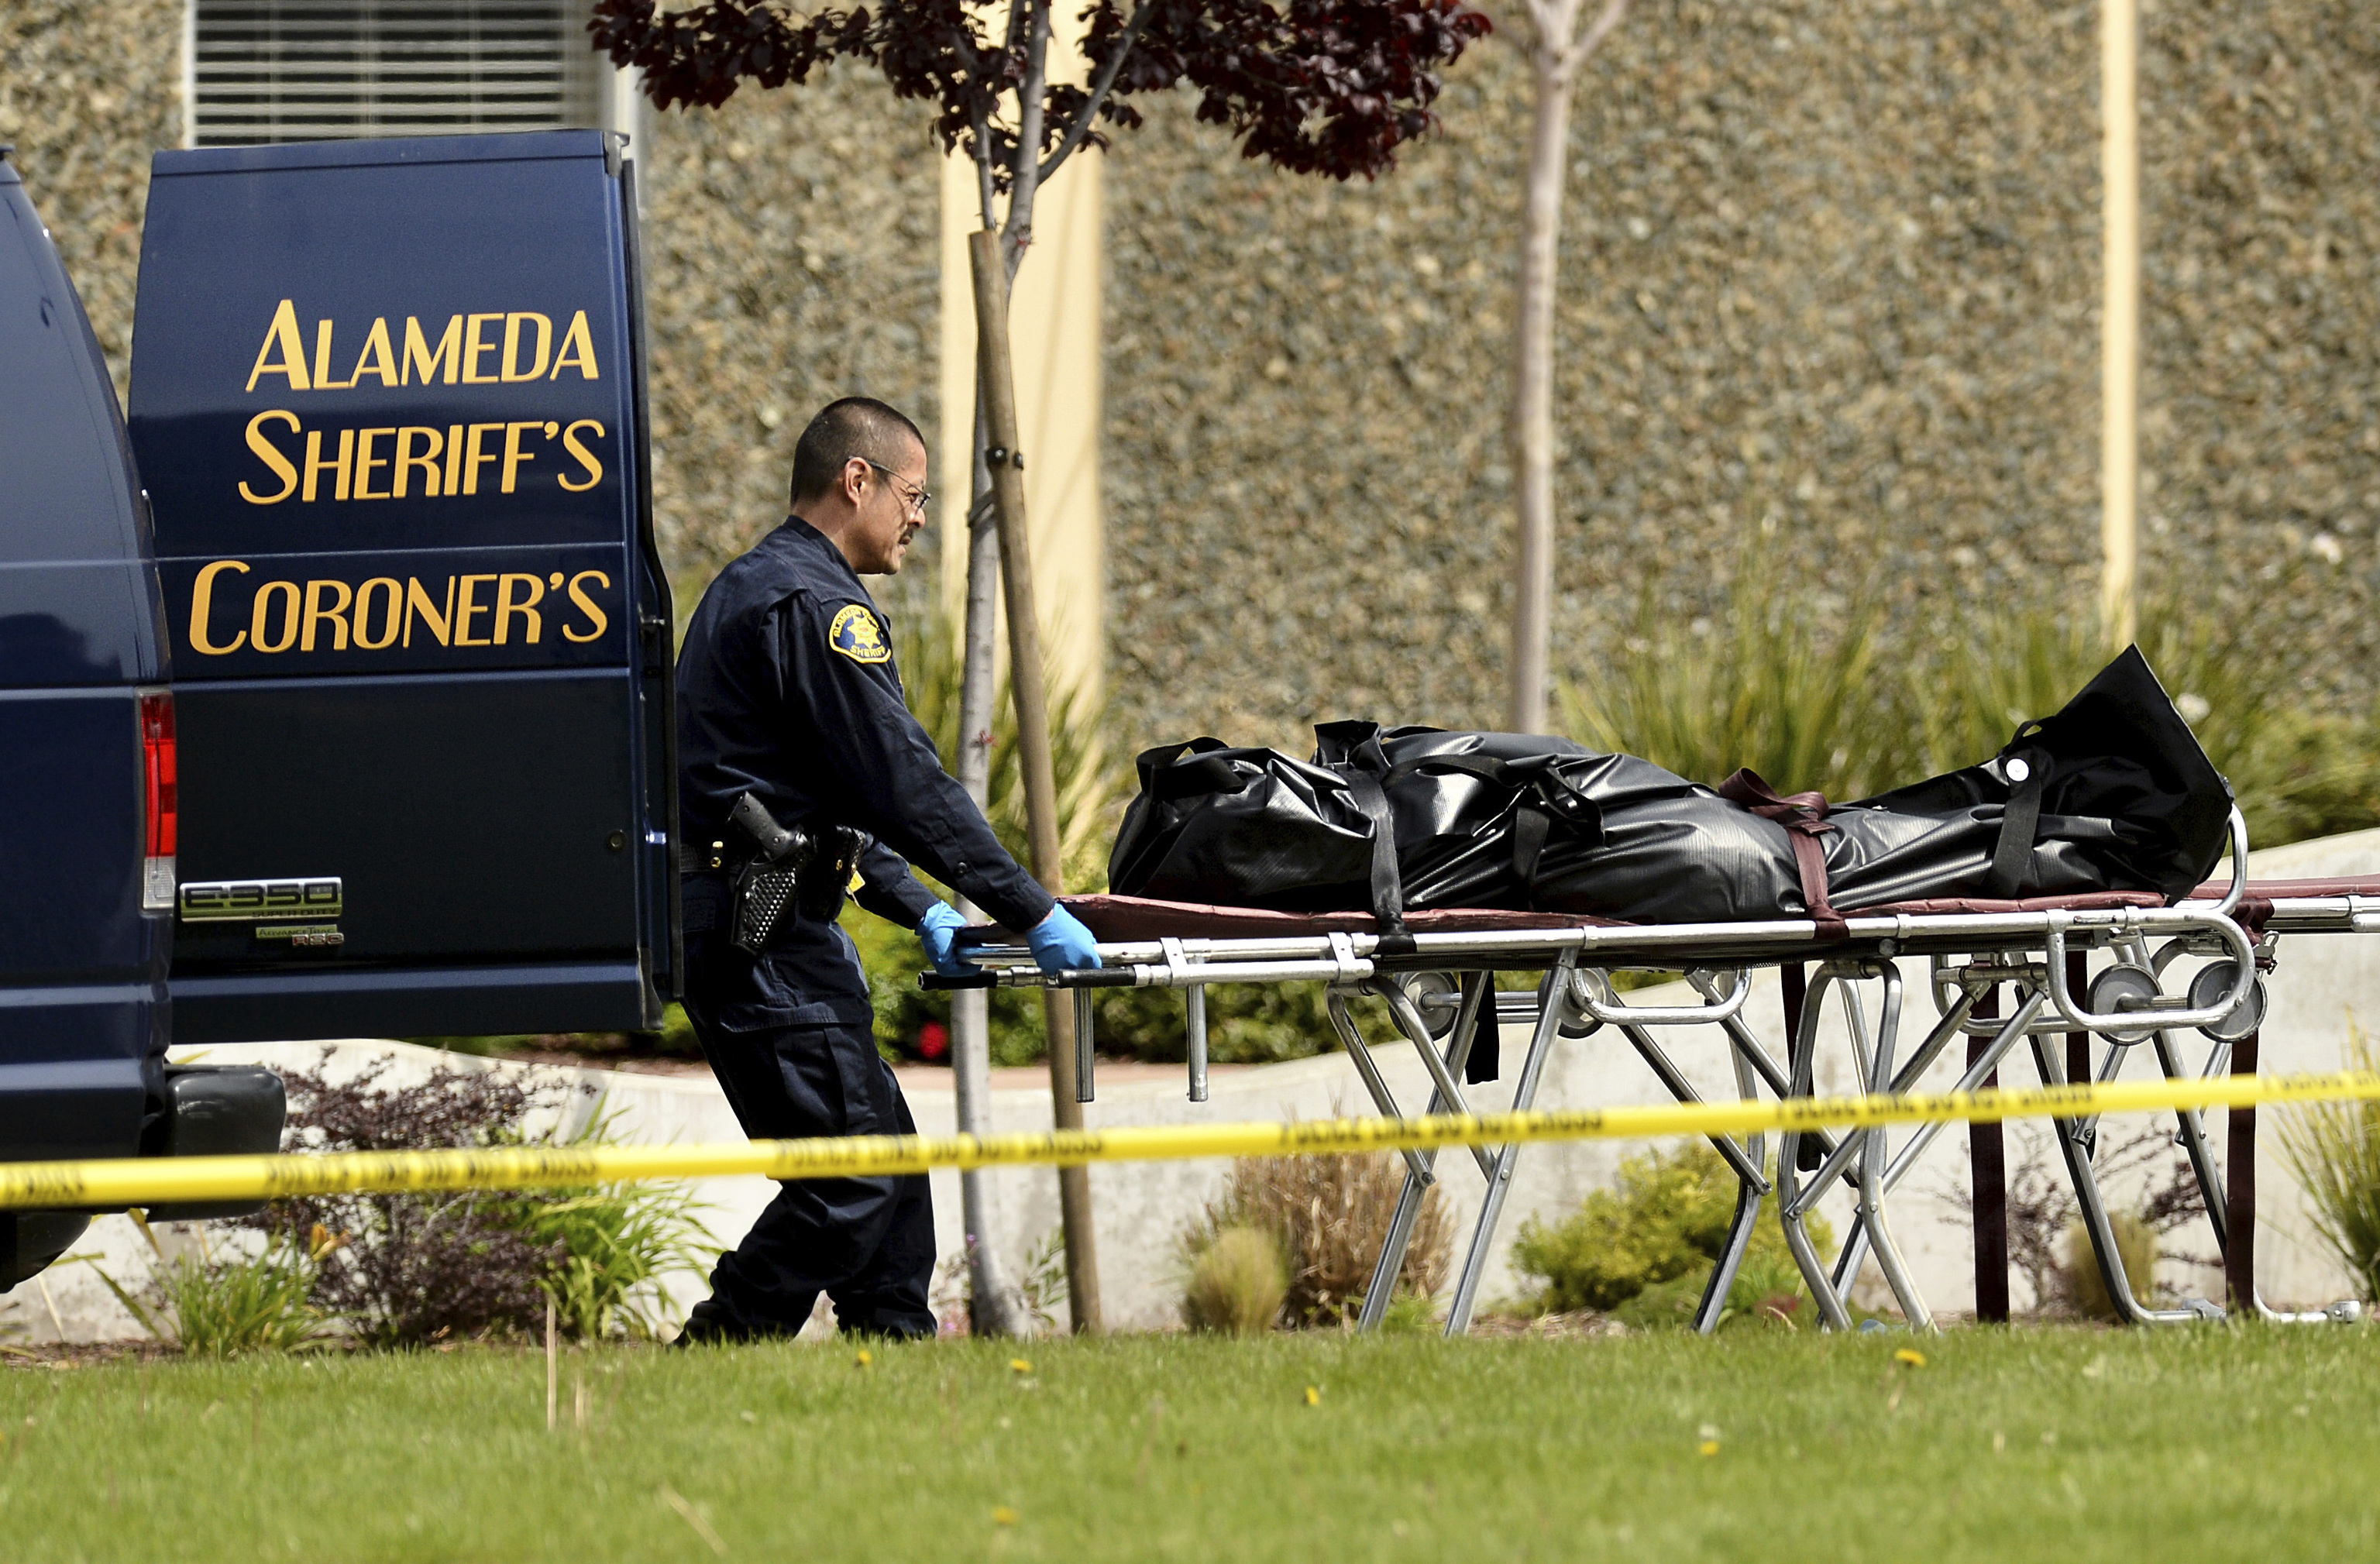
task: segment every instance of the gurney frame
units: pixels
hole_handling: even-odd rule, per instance
[[[2380,931],[2380,898],[2356,895],[2259,898],[2245,924],[2245,820],[2231,813],[2232,878],[2225,893],[2166,906],[2034,907],[2022,911],[1850,913],[1834,937],[1808,919],[1388,934],[1348,932],[1102,942],[1103,968],[1043,976],[1021,946],[990,945],[970,952],[1001,986],[1063,988],[1075,996],[1078,1096],[1094,1100],[1093,999],[1100,987],[1165,987],[1184,990],[1190,1100],[1208,1098],[1205,988],[1211,983],[1326,982],[1330,1019],[1380,1113],[1405,1116],[1350,1004],[1375,998],[1420,1058],[1432,1087],[1426,1113],[1473,1111],[1462,1084],[1483,1006],[1494,1005],[1494,1023],[1532,1025],[1512,1106],[1531,1109],[1556,1042],[1613,1027],[1677,1101],[1701,1100],[1654,1033],[1713,1025],[1725,1037],[1740,1097],[1812,1097],[1825,1002],[1839,998],[1856,1077],[1869,1093],[1907,1092],[1962,1037],[1969,1047],[1958,1090],[1981,1086],[2024,1043],[2045,1085],[2067,1085],[2070,1071],[2109,1082],[2144,1042],[2168,1079],[2187,1073],[2175,1034],[2198,1028],[2214,1042],[2200,1073],[2212,1076],[2252,1062],[2277,940],[2284,933]],[[1739,1181],[1735,1216],[1693,1318],[1696,1330],[1715,1330],[1772,1185],[1786,1242],[1828,1328],[1850,1328],[1849,1286],[1871,1254],[1907,1325],[1925,1330],[1936,1323],[1892,1234],[1888,1198],[1940,1135],[1938,1122],[1910,1131],[1896,1151],[1882,1126],[1832,1135],[1816,1127],[1781,1132],[1772,1174],[1763,1135],[1710,1138]],[[2131,1289],[2094,1164],[2098,1121],[2086,1118],[2053,1121],[2061,1159],[2109,1299],[2122,1319],[2143,1326],[2224,1316],[2213,1301],[2154,1309]],[[2253,1203],[2236,1206],[2198,1112],[2182,1110],[2175,1126],[2238,1297],[2270,1320],[2354,1318],[2353,1303],[2300,1315],[2267,1309],[2248,1273]],[[1487,1189],[1448,1310],[1447,1335],[1467,1332],[1518,1161],[1519,1146],[1470,1149]],[[1434,1151],[1405,1151],[1406,1178],[1361,1309],[1358,1328],[1376,1329],[1384,1316],[1427,1192],[1439,1175]],[[1783,984],[1789,1049],[1779,1061],[1742,1016],[1755,970],[1771,967]],[[1613,976],[1628,971],[1684,972],[1701,1003],[1655,1008],[1627,1003]],[[1908,960],[1923,959],[1937,1020],[1905,1060],[1899,1055]],[[1806,1223],[1819,1198],[1840,1182],[1852,1198],[1852,1225],[1831,1265],[1820,1254]],[[1541,972],[1537,992],[1497,990],[1498,973]],[[2166,992],[2166,976],[2182,958],[2197,959],[2185,992]],[[1863,994],[1872,987],[1880,1003],[1871,1028]]]

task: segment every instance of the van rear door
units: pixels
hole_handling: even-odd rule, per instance
[[[151,491],[175,669],[181,772],[178,919],[171,981],[177,1041],[652,1028],[676,973],[671,601],[654,542],[646,451],[633,176],[617,136],[590,131],[162,152],[153,166],[138,298],[130,404],[132,438]]]

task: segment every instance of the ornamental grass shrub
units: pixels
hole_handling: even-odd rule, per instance
[[[2064,1279],[2069,1302],[2075,1311],[2089,1319],[2117,1320],[2120,1317],[2099,1266],[2087,1229],[2079,1218],[2070,1221],[2065,1237]],[[2125,1280],[2135,1300],[2153,1304],[2156,1297],[2155,1267],[2160,1256],[2159,1231],[2150,1219],[2138,1212],[2110,1209],[2109,1219]]]
[[[1895,636],[1892,606],[1875,589],[1816,595],[1746,563],[1739,564],[1725,608],[1703,619],[1682,620],[1649,596],[1596,676],[1562,685],[1557,697],[1567,733],[1593,748],[1636,754],[1693,781],[1715,784],[1742,765],[1753,768],[1782,793],[1816,789],[1832,801],[1850,801],[1980,761],[1999,751],[2022,721],[2056,711],[2123,648],[2107,638],[2095,612],[2058,601],[2010,609],[1948,604],[1934,633]],[[2249,822],[2251,843],[2266,846],[2380,824],[2380,712],[2324,709],[2311,697],[2312,653],[2278,659],[2246,639],[2246,628],[2173,597],[2143,602],[2137,642],[2216,768],[2229,779]]]
[[[657,1339],[668,1325],[661,1282],[673,1274],[703,1275],[719,1254],[698,1215],[700,1208],[685,1184],[616,1184],[497,1194],[491,1206],[498,1220],[551,1256],[538,1285],[555,1308],[559,1329],[580,1340]],[[609,1114],[597,1114],[582,1130],[554,1144],[576,1146],[614,1144]]]
[[[2325,1245],[2353,1277],[2362,1298],[2380,1301],[2380,1104],[2366,1099],[2309,1103],[2283,1111],[2279,1122],[2279,1138],[2286,1161],[2307,1196],[2312,1223]],[[2352,1025],[2343,1067],[2370,1072],[2380,1066],[2373,1043],[2359,1025]]]
[[[1191,1261],[1183,1306],[1184,1320],[1193,1329],[1241,1336],[1258,1336],[1271,1329],[1280,1319],[1289,1289],[1289,1270],[1278,1234],[1252,1226],[1232,1226],[1215,1231]]]
[[[228,1358],[261,1352],[310,1350],[333,1343],[333,1321],[312,1298],[322,1259],[336,1241],[318,1229],[304,1242],[293,1234],[273,1235],[257,1251],[240,1246],[236,1233],[211,1240],[206,1223],[192,1224],[196,1252],[169,1256],[155,1230],[138,1209],[130,1214],[151,1250],[151,1275],[147,1285],[136,1292],[95,1263],[98,1277],[152,1338],[196,1357]]]
[[[1907,720],[1899,683],[1878,654],[1887,618],[1882,600],[1866,592],[1832,610],[1788,591],[1771,572],[1740,566],[1724,610],[1706,619],[1681,621],[1647,595],[1617,652],[1595,678],[1562,684],[1556,696],[1566,733],[1592,749],[1637,755],[1690,780],[1714,785],[1740,768],[1750,767],[1782,794],[1815,788],[1836,800],[1862,797],[1922,775],[1916,727]]]

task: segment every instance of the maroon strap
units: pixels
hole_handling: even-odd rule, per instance
[[[1972,1219],[1974,1253],[1976,1312],[1977,1323],[2007,1324],[2010,1318],[2007,1178],[2003,1125],[1998,1121],[1973,1121],[1969,1126],[1971,1172],[1973,1176]],[[1998,988],[1996,984],[1983,989],[1969,1013],[1976,1020],[1998,1019]],[[1988,1032],[1969,1037],[1967,1061],[1971,1068],[1989,1053],[1993,1039]],[[1999,1076],[1996,1068],[1981,1083],[1985,1089],[1997,1089]]]
[[[2251,1103],[2229,1109],[2228,1116],[2228,1145],[2225,1170],[2227,1209],[2226,1233],[2221,1248],[2234,1317],[2255,1317],[2257,1298],[2255,1279],[2256,1198],[2256,1107]],[[2252,1033],[2233,1045],[2231,1070],[2235,1075],[2252,1076],[2258,1073],[2260,1033]]]
[[[1835,829],[1825,820],[1829,806],[1822,794],[1814,791],[1781,796],[1753,770],[1742,768],[1717,789],[1722,797],[1747,806],[1755,814],[1782,824],[1788,831],[1807,910],[1816,927],[1815,939],[1839,940],[1848,936],[1848,925],[1830,902],[1825,853],[1818,838]]]

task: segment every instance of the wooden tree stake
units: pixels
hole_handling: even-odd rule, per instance
[[[978,361],[988,443],[1001,455],[990,466],[1010,644],[1012,694],[1017,721],[1018,749],[1025,787],[1033,873],[1053,896],[1062,891],[1063,865],[1032,573],[1007,319],[1007,273],[997,231],[986,229],[970,236],[969,249],[978,330]],[[1059,1170],[1072,1326],[1077,1333],[1099,1334],[1102,1325],[1087,1170],[1078,1166]],[[1062,1130],[1083,1127],[1082,1106],[1077,1100],[1072,997],[1052,989],[1044,994],[1054,1123]]]

